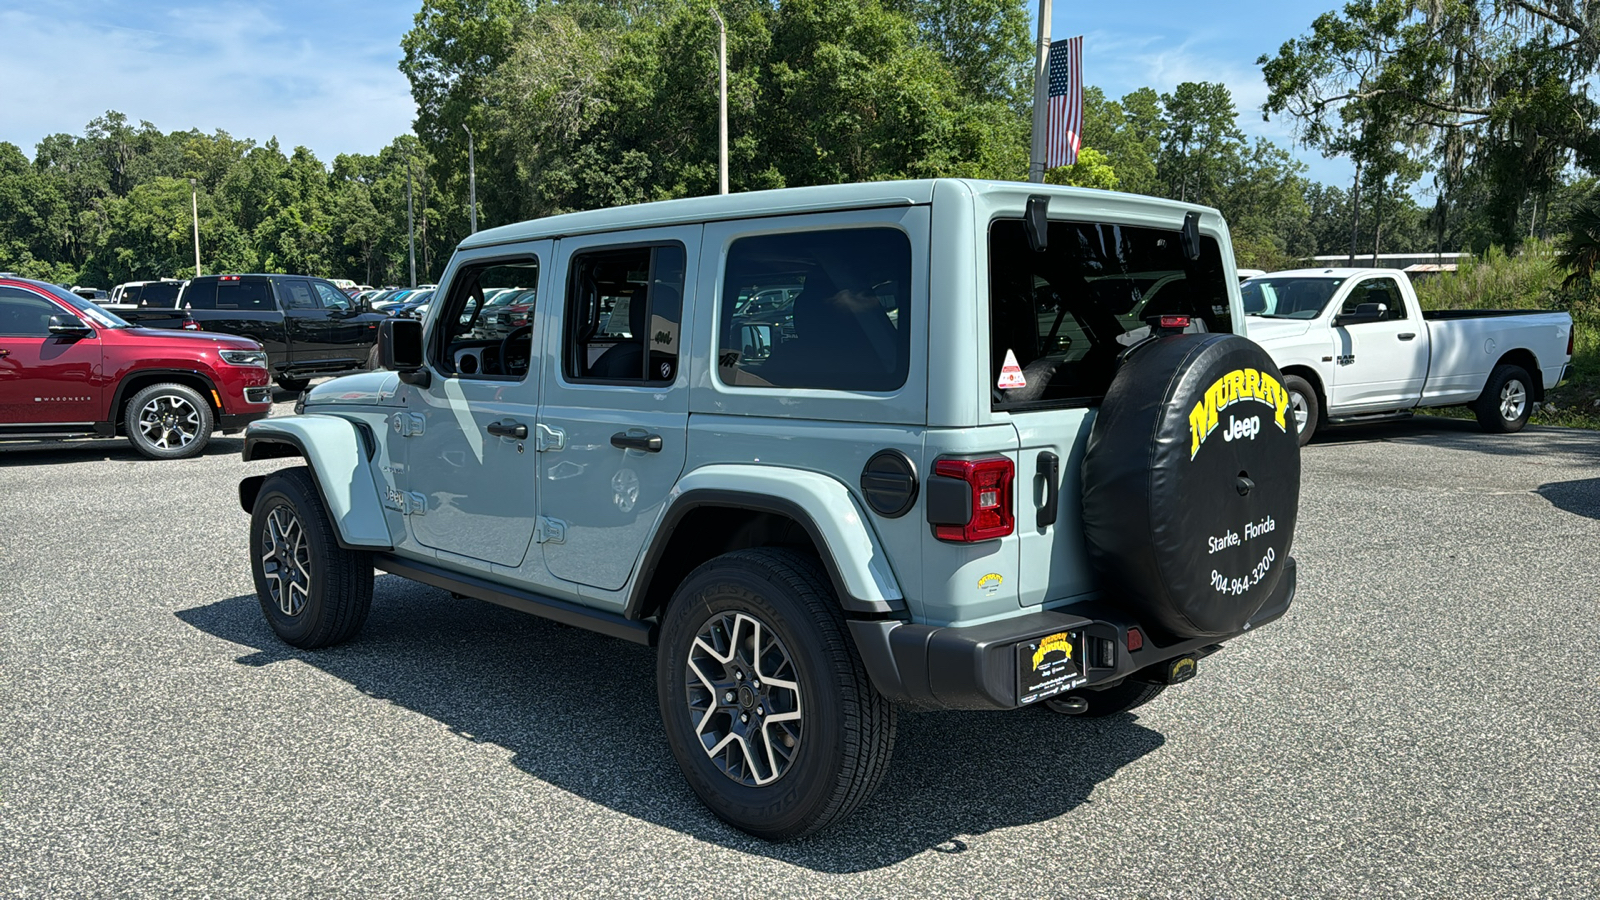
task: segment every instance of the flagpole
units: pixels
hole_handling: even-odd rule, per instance
[[[1037,54],[1034,93],[1032,135],[1028,181],[1041,184],[1044,180],[1046,148],[1046,134],[1048,117],[1050,21],[1051,15],[1051,0],[1040,0],[1038,24]]]

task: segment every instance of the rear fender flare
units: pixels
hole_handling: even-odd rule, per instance
[[[832,477],[809,471],[774,466],[712,465],[696,469],[680,479],[652,539],[641,574],[651,574],[677,523],[693,509],[709,506],[740,508],[781,514],[796,521],[815,543],[845,610],[881,614],[905,610],[905,600],[886,553],[849,488]],[[635,586],[629,610],[636,615],[650,586],[645,576]]]
[[[370,467],[372,440],[358,423],[333,415],[301,415],[261,420],[251,423],[246,430],[243,454],[244,461],[297,456],[304,458],[331,518],[341,547],[367,549],[392,549],[393,543],[378,484]],[[242,479],[239,489],[241,508],[251,513],[266,475]]]

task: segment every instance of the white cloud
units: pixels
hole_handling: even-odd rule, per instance
[[[340,152],[372,153],[409,130],[416,111],[404,76],[396,69],[405,22],[385,23],[381,34],[329,34],[286,5],[252,6],[235,3],[145,10],[131,22],[114,4],[66,3],[47,9],[0,8],[0,31],[12,46],[27,50],[0,55],[0,140],[14,142],[30,154],[40,138],[58,132],[81,134],[86,122],[112,108],[135,121],[148,120],[164,131],[221,129],[262,144],[275,135],[286,150],[304,144],[326,163]]]

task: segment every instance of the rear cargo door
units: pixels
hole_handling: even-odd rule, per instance
[[[1080,472],[1089,436],[1123,351],[1145,336],[1162,315],[1188,316],[1191,330],[1232,332],[1224,269],[1216,240],[1203,236],[1201,259],[1192,262],[1182,255],[1179,231],[1104,222],[1050,222],[1046,251],[1032,251],[1021,219],[998,219],[990,227],[990,385],[993,411],[1008,414],[1019,436],[1016,527],[1020,545],[1019,603],[1026,607],[1086,594],[1098,588],[1083,537]]]

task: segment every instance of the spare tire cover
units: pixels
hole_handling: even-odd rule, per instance
[[[1146,625],[1155,624],[1179,638],[1237,634],[1274,591],[1287,564],[1298,507],[1300,467],[1298,438],[1281,374],[1266,352],[1249,340],[1230,334],[1185,334],[1161,338],[1130,353],[1115,376],[1088,438],[1082,471],[1084,531],[1091,557],[1113,601],[1123,604]]]

